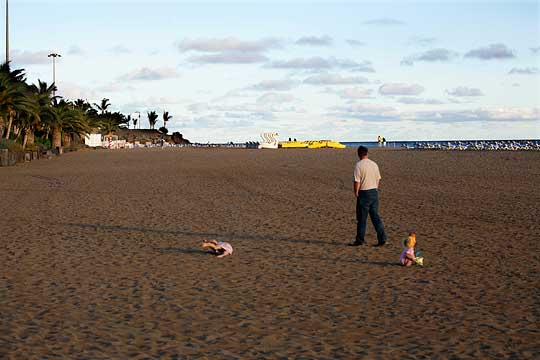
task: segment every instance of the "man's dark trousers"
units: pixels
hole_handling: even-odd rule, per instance
[[[377,233],[378,244],[384,244],[387,240],[382,220],[378,213],[378,189],[371,189],[360,191],[357,200],[356,208],[357,224],[357,230],[356,243],[363,244],[366,230],[367,217],[369,216]]]

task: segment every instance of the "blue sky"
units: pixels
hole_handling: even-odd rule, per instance
[[[15,67],[26,69],[30,81],[52,81],[52,66],[47,54],[53,51],[63,55],[57,66],[58,93],[70,99],[83,98],[94,103],[105,97],[110,99],[115,110],[127,113],[168,110],[174,117],[168,124],[169,131],[179,131],[192,141],[215,142],[257,140],[261,131],[276,131],[283,138],[313,139],[328,138],[343,141],[369,141],[381,134],[389,140],[540,138],[540,6],[538,1],[228,1],[12,1],[10,5],[11,27],[11,57]],[[147,128],[148,122],[143,114],[142,125]]]

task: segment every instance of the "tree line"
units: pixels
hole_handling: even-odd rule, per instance
[[[81,141],[87,134],[97,132],[109,135],[121,128],[128,128],[131,121],[135,128],[139,119],[133,118],[129,115],[108,111],[111,105],[110,100],[105,98],[99,103],[90,104],[87,100],[79,99],[72,101],[56,95],[56,86],[39,80],[37,84],[28,84],[24,69],[11,70],[9,63],[3,63],[0,67],[0,137],[19,144],[23,149],[35,148],[37,142],[45,147],[54,149],[71,146],[74,141]],[[159,116],[154,110],[147,113],[150,129],[155,129]],[[159,129],[162,133],[167,133],[166,123],[172,118],[167,111],[163,115],[164,126]]]

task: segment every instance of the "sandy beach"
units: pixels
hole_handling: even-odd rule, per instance
[[[82,151],[0,170],[0,359],[219,359],[500,358],[531,359],[540,357],[540,152],[446,152],[373,149],[370,153],[382,172],[380,212],[389,236],[389,246],[353,248],[346,246],[355,236],[354,197],[352,193],[352,171],[356,160],[355,149],[270,151],[213,149],[150,149],[125,151]],[[418,248],[425,255],[425,267],[405,268],[397,265],[403,239],[411,228],[417,233]],[[201,240],[214,238],[234,244],[235,255],[219,260],[199,249]],[[374,229],[369,223],[367,242],[376,243]]]

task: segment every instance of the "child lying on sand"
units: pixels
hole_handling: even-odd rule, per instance
[[[233,248],[231,244],[226,242],[222,242],[214,240],[206,241],[206,240],[200,245],[204,248],[210,248],[217,257],[218,258],[222,258],[226,256],[231,255],[233,252]]]

